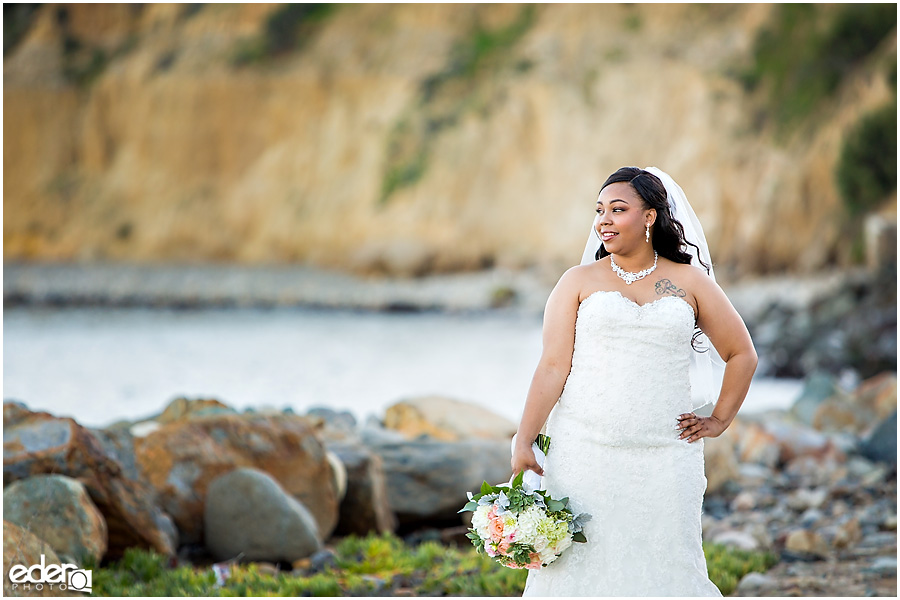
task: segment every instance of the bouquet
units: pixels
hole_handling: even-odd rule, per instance
[[[523,481],[525,471],[521,471],[507,484],[492,486],[484,481],[478,494],[467,493],[469,501],[459,512],[473,511],[472,525],[467,536],[479,552],[484,552],[505,567],[516,568],[539,569],[552,563],[574,542],[583,543],[587,541],[583,533],[583,525],[592,517],[584,512],[576,516],[568,506],[568,497],[557,500],[550,497],[549,493]],[[542,456],[549,448],[549,438],[540,434],[532,447]]]

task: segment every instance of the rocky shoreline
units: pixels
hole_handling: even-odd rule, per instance
[[[465,546],[466,521],[456,512],[465,500],[464,491],[478,488],[481,481],[500,482],[509,478],[509,441],[517,425],[482,408],[447,398],[427,397],[397,402],[379,419],[372,417],[360,425],[351,414],[319,407],[302,416],[286,411],[238,411],[214,399],[176,399],[157,415],[100,429],[86,429],[73,420],[33,411],[17,402],[4,403],[4,526],[6,563],[27,561],[37,549],[51,547],[58,558],[80,564],[104,564],[121,556],[130,547],[149,548],[170,557],[171,564],[207,564],[235,560],[269,563],[290,571],[328,560],[334,541],[352,533],[395,532],[412,544],[427,538]],[[738,586],[737,595],[896,595],[896,374],[887,372],[866,381],[850,393],[828,376],[812,378],[791,410],[738,418],[723,437],[705,441],[708,488],[704,504],[704,541],[775,553],[781,561],[766,574],[748,574]]]

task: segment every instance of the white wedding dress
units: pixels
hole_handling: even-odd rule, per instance
[[[547,433],[552,439],[541,482],[554,498],[568,497],[574,513],[587,512],[593,516],[583,529],[588,542],[572,544],[552,565],[529,573],[523,596],[722,596],[709,579],[701,542],[701,505],[706,486],[702,440],[691,443],[678,439],[676,416],[692,411],[689,369],[694,317],[692,306],[679,297],[667,296],[640,306],[617,292],[599,291],[586,298],[578,309],[572,367],[560,399],[548,418]]]

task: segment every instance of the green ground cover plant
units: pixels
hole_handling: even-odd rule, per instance
[[[168,567],[168,558],[145,550],[129,549],[121,560],[93,571],[93,596],[392,596],[399,590],[419,596],[521,596],[528,572],[502,567],[472,547],[454,547],[429,540],[412,546],[393,534],[371,534],[365,537],[350,536],[342,539],[334,547],[334,563],[318,572],[301,569],[273,574],[264,571],[256,564],[235,565],[225,585],[218,586],[211,567],[183,565]],[[742,576],[751,571],[765,571],[777,562],[775,555],[742,551],[711,544],[704,544],[711,579],[726,596],[735,589]]]

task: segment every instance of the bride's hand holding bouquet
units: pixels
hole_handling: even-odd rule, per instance
[[[547,491],[538,488],[541,478],[535,473],[542,473],[541,461],[549,447],[549,438],[540,434],[537,441],[526,450],[531,457],[520,456],[518,463],[515,455],[521,455],[514,443],[513,465],[524,463],[529,467],[520,469],[507,484],[492,486],[484,482],[478,494],[467,493],[469,501],[459,512],[473,511],[472,525],[467,536],[479,552],[486,553],[502,565],[511,568],[539,569],[552,563],[574,542],[586,542],[582,526],[592,517],[584,513],[577,515],[568,507],[568,498],[553,499]]]

